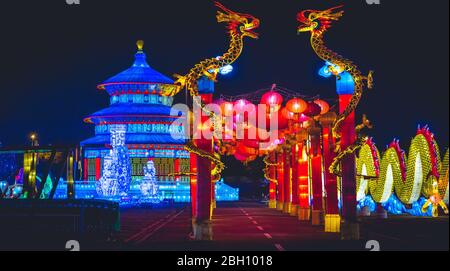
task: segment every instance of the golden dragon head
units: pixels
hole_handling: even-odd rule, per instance
[[[345,11],[339,11],[337,10],[343,7],[342,5],[335,7],[323,11],[313,10],[305,10],[298,13],[297,20],[302,24],[298,28],[297,32],[311,32],[314,34],[323,34],[326,30],[330,28],[333,21],[338,21],[340,17],[342,17]]]
[[[260,20],[252,15],[239,13],[230,10],[225,7],[219,2],[215,2],[215,5],[223,11],[218,11],[217,16],[217,20],[220,24],[221,22],[227,23],[227,27],[231,33],[238,33],[243,36],[247,36],[254,39],[257,39],[259,35],[253,31],[260,26]]]

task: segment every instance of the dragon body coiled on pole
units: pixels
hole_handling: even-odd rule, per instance
[[[217,134],[220,129],[216,129],[216,126],[221,125],[221,118],[205,108],[205,106],[201,99],[196,98],[199,94],[198,80],[205,76],[210,80],[216,82],[218,72],[220,68],[233,63],[239,58],[243,50],[245,37],[249,37],[254,39],[258,39],[258,34],[253,31],[260,26],[260,20],[251,15],[239,13],[233,11],[223,6],[220,2],[215,2],[216,7],[220,9],[217,14],[217,21],[220,23],[226,23],[230,38],[229,48],[227,52],[221,56],[214,58],[209,58],[202,61],[197,64],[184,76],[179,75],[175,75],[176,79],[176,83],[179,87],[172,91],[163,94],[167,96],[173,96],[185,88],[189,91],[190,95],[194,97],[194,103],[200,107],[204,113],[210,117],[214,134],[214,138],[219,145],[221,145],[220,135]],[[220,180],[220,174],[225,167],[218,153],[212,153],[202,150],[196,146],[194,142],[192,140],[186,144],[186,150],[202,157],[208,158],[215,166],[212,171],[213,181]]]
[[[311,32],[311,44],[313,49],[319,57],[328,63],[332,63],[328,67],[329,72],[334,75],[340,80],[340,76],[344,71],[350,74],[354,82],[354,91],[349,104],[341,114],[337,118],[333,125],[332,131],[335,138],[338,139],[341,137],[341,128],[343,121],[355,111],[361,99],[365,88],[373,89],[373,70],[367,76],[363,76],[362,73],[352,61],[345,58],[326,47],[324,40],[324,34],[331,26],[333,21],[338,21],[343,15],[345,11],[337,11],[343,6],[338,6],[324,11],[312,10],[304,10],[297,14],[297,19],[301,24],[298,29],[298,33],[307,32]],[[352,145],[343,150],[339,150],[334,160],[329,169],[331,173],[339,176],[339,165],[341,160],[346,156],[354,153],[367,141],[367,137],[359,137]]]

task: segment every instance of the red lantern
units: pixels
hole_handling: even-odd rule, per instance
[[[303,114],[309,117],[314,117],[320,115],[321,111],[322,111],[321,107],[317,104],[313,102],[308,102],[306,111],[303,112]]]
[[[235,152],[234,156],[238,161],[243,162],[247,160],[248,158],[248,156],[246,156],[237,152]]]
[[[259,141],[255,139],[244,139],[242,142],[243,145],[249,148],[255,149],[259,149]]]
[[[297,98],[296,98],[289,100],[286,106],[287,110],[288,110],[293,113],[298,114],[302,113],[306,110],[308,106],[306,102],[304,100]]]
[[[233,103],[229,102],[222,102],[220,105],[222,113],[222,115],[228,117],[233,116],[233,107],[234,107]]]
[[[288,120],[293,120],[295,117],[295,113],[287,109],[289,108],[286,107],[281,110],[281,115]]]
[[[288,128],[288,118],[283,114],[283,110],[281,110],[276,113],[272,114],[271,117],[275,117],[277,118],[278,126],[278,130],[282,130]],[[285,111],[287,111],[286,109]]]
[[[234,104],[234,106],[237,112],[242,112],[246,109],[251,107],[246,106],[248,105],[252,105],[251,104],[248,100],[244,99],[239,99],[241,100],[237,100]],[[251,111],[253,111],[252,109]],[[254,107],[253,108],[254,110]]]
[[[261,101],[260,103],[263,104],[267,105],[269,107],[269,111],[270,113],[277,112],[281,107],[283,101],[283,97],[278,93],[274,91],[269,91],[262,96]]]
[[[248,156],[255,155],[257,154],[257,150],[254,148],[252,148],[245,146],[243,142],[239,142],[236,148],[236,153],[238,153],[242,155]]]
[[[310,120],[311,118],[305,115],[306,114],[301,114],[298,120],[300,122],[305,122]]]
[[[321,112],[320,114],[322,115],[327,113],[328,111],[329,113],[330,108],[329,104],[326,102],[322,100],[318,99],[313,102],[315,103],[321,107]]]

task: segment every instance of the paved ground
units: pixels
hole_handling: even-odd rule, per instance
[[[298,250],[304,248],[314,249],[315,246],[311,247],[311,243],[315,242],[318,244],[324,242],[337,241],[339,238],[338,234],[328,233],[323,232],[322,227],[314,227],[308,222],[300,222],[296,217],[292,217],[279,211],[269,209],[258,203],[230,203],[217,206],[213,220],[213,225],[214,239],[217,244],[215,249],[220,250],[274,250],[284,251],[285,250]]]
[[[295,218],[275,210],[268,209],[261,203],[239,202],[235,203],[219,203],[213,217],[213,224],[214,240],[209,242],[197,242],[190,240],[191,228],[190,206],[178,206],[162,209],[136,209],[122,210],[122,230],[118,238],[120,242],[116,243],[115,249],[167,251],[305,251],[315,250],[317,251],[366,250],[366,244],[368,240],[378,240],[382,250],[425,250],[448,249],[448,218],[438,219],[421,219],[402,217],[396,217],[383,221],[369,219],[363,220],[363,240],[355,242],[346,242],[339,240],[339,234],[323,232],[323,227],[312,226],[309,222],[300,222]]]
[[[0,250],[65,250],[66,240],[80,240],[81,250],[134,250],[157,251],[323,251],[366,250],[366,243],[370,240],[375,240],[379,242],[381,250],[449,250],[449,224],[448,216],[439,218],[420,218],[404,216],[392,216],[388,219],[380,220],[375,217],[361,218],[361,225],[362,241],[346,242],[340,240],[339,234],[331,233],[324,233],[322,226],[313,226],[308,222],[300,222],[296,218],[272,209],[268,209],[264,204],[252,202],[235,202],[233,203],[219,203],[214,213],[212,224],[214,235],[214,240],[200,242],[191,240],[191,211],[189,205],[170,205],[158,208],[154,207],[126,209],[121,209],[121,231],[115,236],[108,240],[96,241],[87,237],[80,237],[72,234],[57,236],[52,232],[41,231],[37,233],[31,231],[28,235],[22,231],[12,231],[0,236]]]

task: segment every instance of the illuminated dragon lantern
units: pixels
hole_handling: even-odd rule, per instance
[[[340,81],[340,74],[347,72],[351,75],[355,86],[352,98],[349,104],[341,114],[337,118],[333,126],[333,134],[336,139],[341,138],[341,126],[344,120],[355,111],[362,97],[363,91],[366,87],[370,89],[373,87],[373,73],[371,70],[368,76],[363,76],[361,72],[355,64],[351,61],[334,52],[325,46],[324,37],[325,32],[331,27],[333,22],[339,20],[343,16],[344,12],[338,10],[344,6],[338,6],[324,11],[312,10],[304,10],[297,14],[297,19],[301,24],[298,28],[298,33],[307,32],[311,32],[311,46],[319,57],[328,63],[332,63],[328,67],[330,73],[336,76]],[[364,144],[367,139],[366,137],[360,137],[355,143],[344,150],[339,150],[333,162],[330,167],[330,172],[336,175],[340,175],[338,170],[338,166],[342,158],[355,152]]]
[[[406,206],[411,205],[417,202],[422,195],[426,200],[421,207],[423,214],[428,211],[429,206],[432,206],[432,216],[438,216],[438,207],[442,208],[445,213],[448,213],[447,205],[449,200],[449,150],[447,149],[442,161],[439,148],[432,134],[427,127],[419,128],[416,135],[412,140],[408,155],[402,150],[398,140],[394,140],[388,147],[382,157],[372,139],[367,140],[366,144],[362,146],[357,159],[356,166],[358,175],[357,182],[357,197],[358,201],[363,200],[369,192],[375,202],[383,204],[388,203],[395,192],[397,199]]]
[[[440,157],[439,149],[432,133],[426,128],[419,128],[416,137],[412,140],[408,157],[400,147],[398,140],[391,143],[382,157],[371,138],[360,135],[358,140],[346,149],[339,151],[330,167],[330,172],[336,175],[340,175],[338,168],[341,160],[347,155],[353,154],[360,149],[356,162],[357,174],[357,199],[362,201],[369,192],[374,201],[381,204],[386,203],[392,198],[394,192],[400,202],[408,206],[418,202],[421,195],[427,199],[422,208],[422,212],[426,212],[429,206],[432,206],[432,216],[438,216],[438,206],[448,213],[449,190],[448,163],[449,152],[448,149],[442,162]],[[324,11],[306,10],[298,13],[297,20],[301,23],[297,32],[311,32],[311,44],[317,55],[331,65],[328,66],[329,72],[339,79],[342,72],[348,72],[354,81],[355,89],[351,100],[347,108],[337,118],[333,126],[333,134],[336,138],[340,138],[341,124],[356,108],[366,87],[371,89],[373,85],[373,71],[369,72],[369,76],[364,76],[353,62],[328,49],[325,45],[323,37],[325,32],[331,27],[333,22],[338,21],[345,12],[337,10],[343,6],[339,6]],[[358,134],[365,127],[371,128],[370,122],[364,115],[362,124],[357,126],[355,130]]]
[[[174,75],[177,78],[176,83],[179,87],[172,91],[163,94],[167,96],[173,96],[186,87],[192,97],[199,97],[198,80],[205,76],[209,79],[215,81],[220,68],[224,67],[233,63],[239,58],[243,50],[245,37],[257,39],[259,35],[253,31],[260,26],[260,20],[251,15],[239,13],[232,11],[218,2],[214,2],[216,6],[221,10],[217,12],[217,21],[220,23],[226,23],[230,39],[229,47],[228,51],[221,56],[213,58],[206,59],[197,64],[184,76],[178,75]],[[200,156],[205,157],[212,161],[215,165],[212,174],[214,180],[219,180],[221,171],[224,169],[224,164],[221,162],[219,153],[210,153],[200,149],[191,141],[186,144],[187,150]],[[198,104],[206,114],[210,116],[212,125],[216,126],[219,121],[220,117],[216,116],[213,112],[207,110],[201,99],[194,99],[194,102]],[[216,139],[219,145],[221,141]]]

